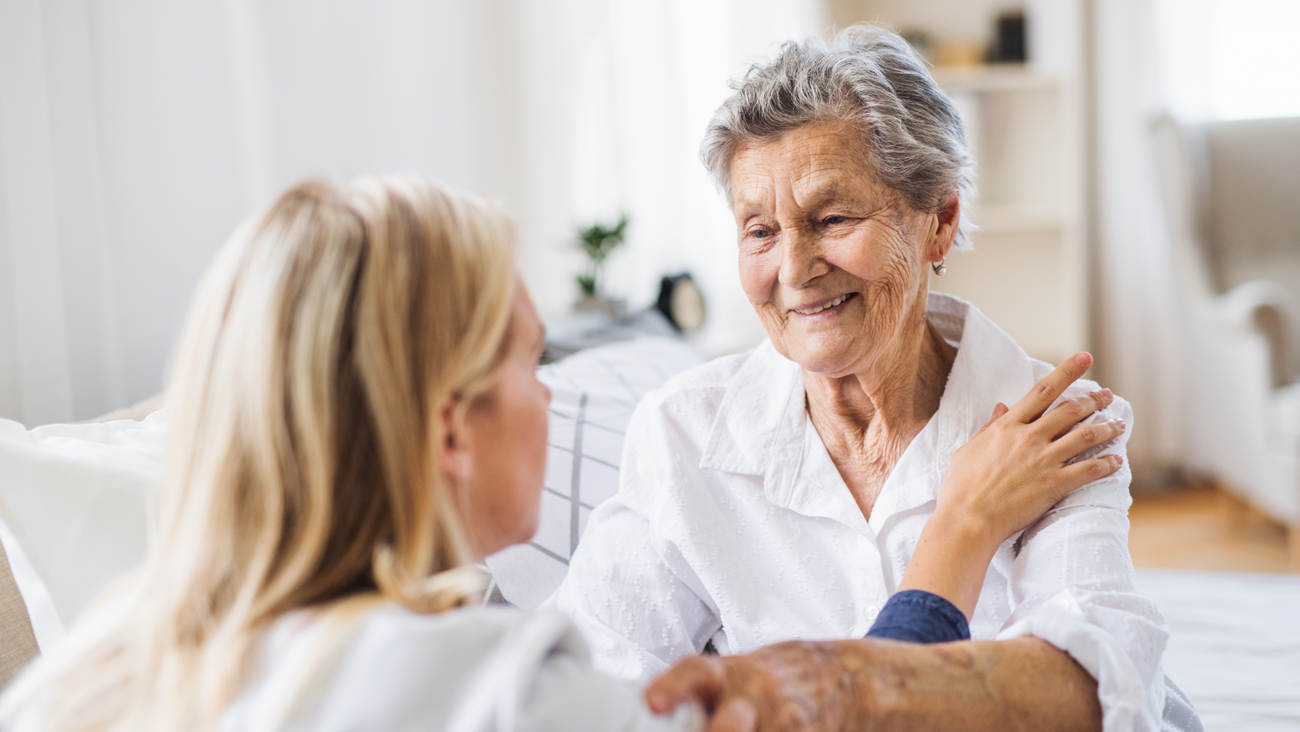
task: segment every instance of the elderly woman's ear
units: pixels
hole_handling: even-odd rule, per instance
[[[961,219],[961,205],[958,191],[954,189],[936,214],[937,222],[934,236],[931,242],[931,250],[927,261],[936,263],[942,261],[950,251],[957,236]]]

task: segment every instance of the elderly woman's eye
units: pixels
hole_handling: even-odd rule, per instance
[[[750,236],[754,238],[762,239],[766,238],[771,235],[771,232],[765,229],[757,229],[750,232]]]
[[[831,216],[824,219],[824,223],[828,225],[836,225],[844,223],[847,221],[847,217],[843,216]]]

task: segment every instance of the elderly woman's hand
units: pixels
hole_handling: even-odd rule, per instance
[[[652,712],[666,713],[682,702],[698,702],[711,716],[706,732],[766,732],[852,730],[856,732],[902,729],[920,731],[961,729],[968,732],[1032,729],[1041,732],[1079,732],[1102,728],[1095,691],[1074,692],[1096,687],[1089,674],[1069,657],[1036,637],[1015,640],[949,643],[925,645],[873,639],[813,642],[794,641],[776,644],[748,654],[724,657],[695,656],[681,661],[647,688],[645,698]],[[1053,686],[1040,683],[1042,678],[1062,678],[1066,683]]]
[[[646,688],[646,701],[653,712],[666,713],[680,703],[691,700],[702,705],[711,715],[707,732],[772,732],[828,730],[866,730],[871,716],[871,682],[877,661],[878,649],[888,649],[892,642],[870,640],[849,645],[831,643],[792,641],[771,645],[749,654],[723,657],[697,656],[684,659]]]
[[[1010,409],[999,403],[991,420],[954,455],[939,496],[936,511],[927,523],[899,590],[922,589],[945,597],[969,616],[973,612],[987,568],[998,547],[1016,532],[1034,522],[1071,491],[1120,470],[1123,458],[1113,455],[1070,462],[1088,450],[1120,436],[1126,427],[1121,419],[1074,428],[1077,423],[1109,405],[1114,398],[1109,390],[1088,393],[1047,411],[1052,403],[1093,364],[1090,354],[1081,353],[1064,362]]]

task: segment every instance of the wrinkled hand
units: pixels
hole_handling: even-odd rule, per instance
[[[702,705],[711,715],[707,732],[781,732],[797,730],[863,730],[871,700],[859,681],[868,678],[873,647],[888,647],[889,642],[859,641],[851,643],[793,641],[768,646],[750,654],[724,657],[696,656],[681,661],[646,689],[646,702],[654,713],[666,713],[682,702],[693,701]]]
[[[1001,641],[978,641],[926,645],[872,639],[781,643],[742,656],[686,658],[646,688],[646,701],[652,712],[666,713],[682,702],[696,702],[712,714],[706,732],[807,732],[905,730],[916,732],[1006,732],[1010,730],[1036,730],[1040,732],[1095,732],[1102,729],[1095,680],[1068,655],[1036,637]]]
[[[1110,404],[1114,396],[1106,389],[1063,402],[1048,413],[1047,408],[1092,365],[1091,355],[1081,353],[1063,363],[1010,409],[998,403],[992,419],[953,457],[938,500],[938,509],[977,523],[994,543],[1000,543],[1039,518],[1071,491],[1120,470],[1123,461],[1119,456],[1106,456],[1068,463],[1091,448],[1120,436],[1126,427],[1121,419],[1086,426],[1070,431],[1077,423]]]

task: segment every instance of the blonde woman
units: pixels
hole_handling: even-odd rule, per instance
[[[706,722],[701,706],[681,705],[661,717],[649,713],[639,689],[592,671],[580,638],[563,617],[481,607],[474,561],[534,534],[545,459],[548,390],[534,376],[543,341],[542,326],[512,268],[509,223],[480,200],[412,178],[365,179],[340,187],[313,182],[295,187],[237,231],[206,272],[187,318],[167,395],[171,436],[155,546],[143,567],[99,599],[55,652],[35,664],[0,702],[0,727],[17,730],[311,730],[401,729],[506,730],[701,729]],[[1034,440],[1003,438],[1061,429],[1031,418],[965,450],[965,477],[946,488],[945,499],[957,507],[985,494],[1020,497],[1024,514],[982,527],[999,541],[1083,481],[1062,464],[1047,467]],[[965,568],[959,558],[915,583],[960,596]],[[780,723],[733,705],[713,720],[714,728]],[[1039,412],[1079,374],[1076,363],[1039,395]],[[1006,450],[1022,468],[1009,471],[997,456]]]

